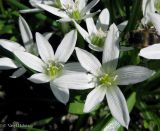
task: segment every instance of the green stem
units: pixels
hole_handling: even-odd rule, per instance
[[[3,6],[3,2],[4,1],[0,0],[0,9],[2,13],[2,15],[5,15],[5,11]]]

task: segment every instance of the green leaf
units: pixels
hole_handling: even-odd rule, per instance
[[[68,109],[69,113],[77,114],[81,114],[80,115],[85,113],[83,113],[84,103],[76,102],[73,103],[70,103],[69,106],[69,111]]]

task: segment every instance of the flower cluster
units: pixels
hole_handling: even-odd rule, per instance
[[[36,41],[33,41],[33,37],[28,24],[20,15],[19,20],[19,26],[24,46],[16,42],[3,39],[0,39],[0,46],[14,55],[16,59],[12,59],[8,57],[4,57],[0,58],[0,70],[17,69],[11,77],[15,78],[19,77],[29,70],[31,70],[33,74],[28,79],[28,80],[38,84],[45,83],[49,83],[54,96],[61,102],[65,104],[69,101],[69,89],[78,90],[83,90],[93,88],[93,89],[88,95],[86,99],[84,109],[83,111],[87,113],[93,111],[95,107],[103,101],[104,97],[106,97],[108,106],[113,117],[124,127],[128,128],[130,120],[127,104],[124,96],[118,85],[129,85],[138,83],[144,81],[152,76],[155,72],[145,67],[132,65],[129,65],[119,68],[118,62],[120,51],[120,34],[127,25],[128,21],[125,21],[117,26],[114,23],[110,24],[110,14],[107,8],[103,9],[101,12],[99,10],[95,12],[91,13],[91,9],[101,0],[93,0],[89,3],[85,0],[56,0],[52,1],[48,0],[30,0],[31,4],[36,8],[33,10],[24,10],[21,12],[27,12],[41,10],[45,10],[59,17],[60,17],[60,22],[71,22],[75,28],[66,34],[55,52],[48,40],[52,35],[52,33],[47,33],[41,34],[37,32],[35,35]],[[150,22],[152,22],[157,31],[157,34],[160,35],[160,15],[156,13],[153,1],[143,0],[143,15],[142,24],[146,25]],[[142,49],[139,54],[144,57],[150,59],[160,59],[160,44],[156,44],[152,46]],[[89,45],[89,48],[94,51],[102,52],[102,63],[91,53],[76,46],[77,38],[77,30]],[[75,50],[79,62],[67,62]],[[87,27],[87,32],[80,24],[83,19]],[[93,17],[100,12],[98,19],[95,25]],[[52,43],[53,47],[54,43]]]

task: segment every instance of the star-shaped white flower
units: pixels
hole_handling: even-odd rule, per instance
[[[95,87],[88,95],[85,104],[84,108],[84,112],[89,112],[93,110],[95,106],[99,103],[101,103],[105,96],[106,96],[109,108],[110,108],[111,113],[114,117],[119,123],[127,128],[128,128],[129,123],[130,119],[126,101],[121,91],[118,86],[119,85],[126,85],[133,84],[144,81],[150,77],[154,74],[154,71],[148,69],[144,67],[138,66],[130,66],[122,67],[118,69],[116,69],[118,61],[119,53],[119,33],[118,29],[115,24],[112,24],[109,29],[109,30],[105,43],[103,53],[102,66],[101,64],[97,58],[90,53],[82,49],[78,48],[76,48],[76,52],[78,59],[80,63],[87,71],[91,73],[92,77],[92,81],[89,82],[94,83]]]
[[[88,4],[87,5],[87,0],[74,0],[76,1],[70,0],[59,0],[59,3],[60,7],[55,7],[43,4],[37,4],[37,6],[59,17],[61,17],[60,21],[63,22],[68,22],[72,20],[73,18],[76,21],[80,21],[89,17],[91,17],[100,11],[98,11],[94,13],[86,13],[91,11],[90,10],[101,0],[93,0]]]
[[[11,41],[3,39],[0,39],[0,46],[9,51],[13,53],[13,52],[17,50],[22,51],[26,51],[36,55],[38,55],[38,51],[36,45],[33,41],[33,37],[30,29],[29,26],[23,17],[20,16],[19,19],[19,27],[21,34],[22,39],[24,46],[24,47],[18,43]],[[19,69],[14,72],[11,77],[12,78],[17,78],[24,74],[26,71],[24,67],[22,65],[15,61],[9,58],[5,57],[4,58],[0,58],[0,69],[3,70],[19,68]],[[48,40],[51,37],[52,33],[48,33],[44,34],[44,35]]]
[[[110,15],[108,9],[106,8],[102,10],[100,14],[96,23],[95,25],[94,21],[92,17],[86,19],[86,23],[87,29],[89,31],[85,31],[76,21],[73,21],[75,25],[75,26],[84,39],[89,43],[89,48],[90,48],[95,51],[101,51],[99,52],[103,51],[104,45],[108,30],[109,23],[110,19]],[[118,29],[122,32],[128,23],[128,21],[125,21],[123,22],[122,23],[118,25]]]
[[[40,33],[36,33],[36,40],[38,49],[41,59],[34,55],[27,52],[17,51],[13,52],[19,60],[20,59],[25,65],[33,70],[37,71],[38,73],[33,74],[29,79],[31,81],[35,83],[45,83],[50,82],[50,86],[53,93],[56,98],[61,102],[65,104],[68,102],[69,98],[69,89],[83,89],[92,88],[93,86],[92,84],[88,84],[88,77],[86,73],[84,72],[78,72],[80,71],[79,67],[81,67],[75,64],[77,63],[71,63],[65,64],[71,55],[75,47],[76,42],[77,38],[77,31],[73,30],[68,33],[67,33],[54,54],[54,52],[50,44]],[[71,70],[75,70],[76,71],[71,71]]]

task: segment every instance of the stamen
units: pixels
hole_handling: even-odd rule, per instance
[[[111,74],[112,75],[108,74],[105,74],[101,76],[98,80],[99,80],[99,84],[101,85],[108,86],[106,87],[111,86],[115,84],[116,84],[118,76],[119,75],[115,75]]]
[[[50,76],[51,79],[55,79],[61,72],[63,68],[63,65],[59,63],[51,62],[49,62],[46,68],[46,73],[49,77]]]

